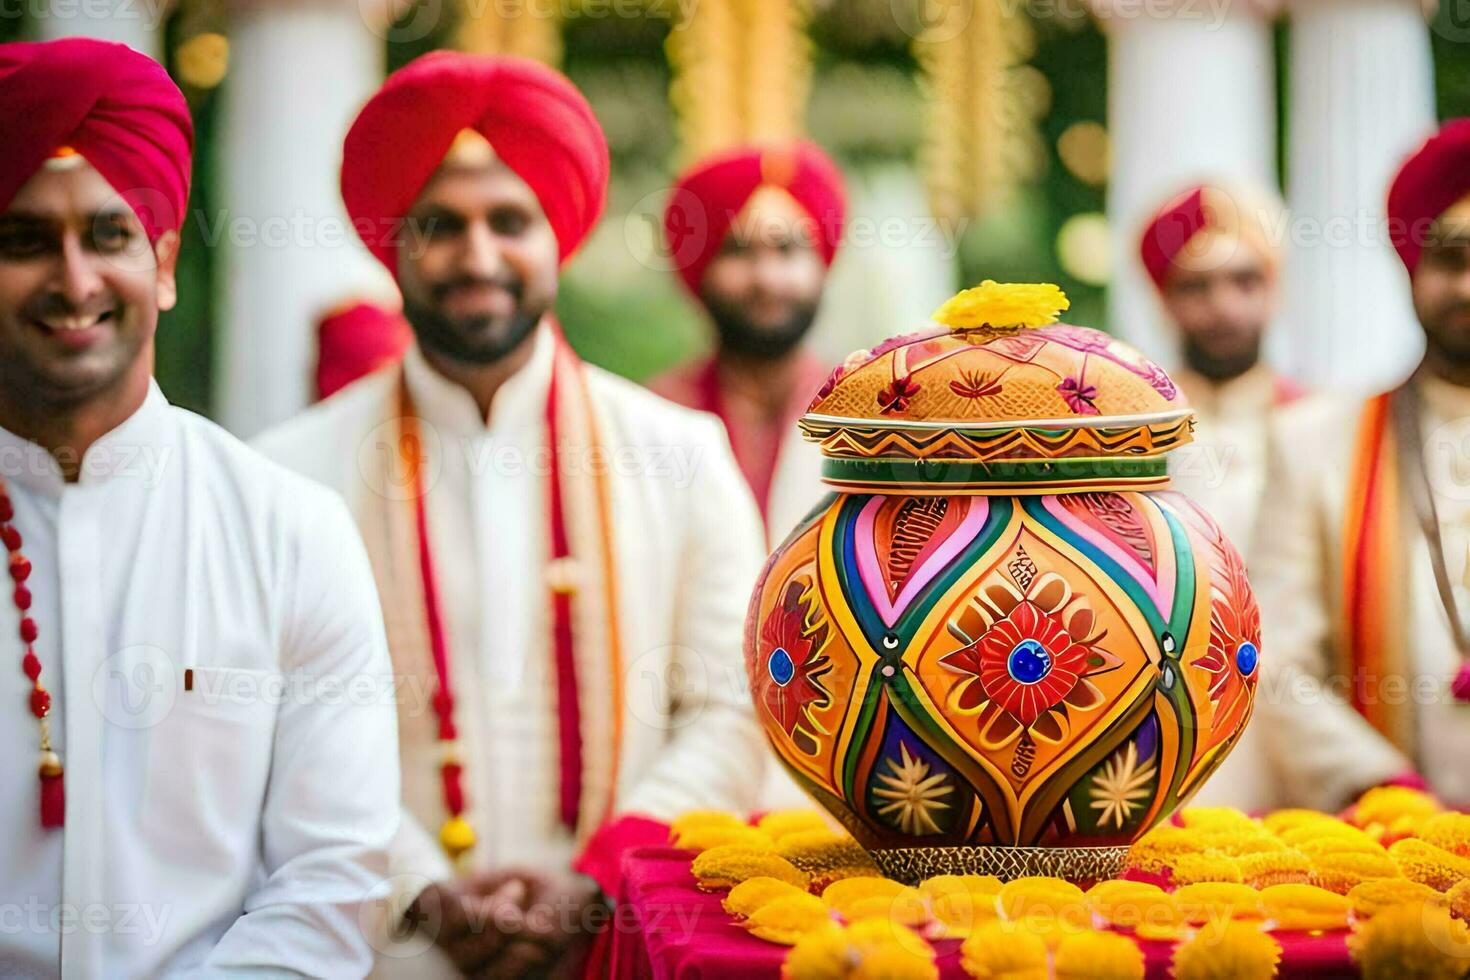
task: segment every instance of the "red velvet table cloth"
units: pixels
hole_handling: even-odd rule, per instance
[[[699,892],[690,871],[691,852],[664,847],[634,850],[624,857],[609,975],[616,978],[655,978],[659,980],[765,980],[777,977],[787,949],[750,936],[721,908],[721,895]],[[1274,936],[1283,949],[1282,977],[1332,978],[1358,976],[1348,956],[1345,931],[1325,934],[1278,933]],[[1141,941],[1150,980],[1167,978],[1172,943]],[[941,940],[934,943],[942,978],[962,980],[967,976],[959,965],[959,940]]]

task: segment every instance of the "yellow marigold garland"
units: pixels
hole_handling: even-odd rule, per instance
[[[1416,834],[1421,840],[1462,857],[1470,858],[1470,813],[1447,812],[1431,816],[1420,825]]]
[[[1394,861],[1387,853],[1349,851],[1323,854],[1313,859],[1313,878],[1315,883],[1321,887],[1345,896],[1352,888],[1365,881],[1400,877],[1400,872]]]
[[[830,830],[830,824],[818,811],[797,809],[773,811],[762,816],[756,825],[757,829],[765,833],[774,841],[779,842],[787,834],[804,831]]]
[[[1266,980],[1277,975],[1282,949],[1271,937],[1253,925],[1242,923],[1229,923],[1219,930],[1202,931],[1176,948],[1172,958],[1174,980]]]
[[[934,320],[954,330],[987,328],[1033,328],[1056,322],[1059,313],[1069,308],[1069,301],[1061,289],[1051,283],[999,283],[986,279],[980,285],[962,291],[945,302],[933,314]]]
[[[1228,854],[1213,852],[1200,854],[1186,854],[1179,857],[1171,867],[1170,882],[1177,886],[1207,882],[1239,883],[1243,881],[1243,875],[1239,862]]]
[[[1241,855],[1236,859],[1242,874],[1242,881],[1257,888],[1264,888],[1278,884],[1310,882],[1313,871],[1311,860],[1304,855],[1294,851],[1268,852]]]
[[[773,850],[774,844],[770,837],[757,829],[749,826],[726,826],[718,824],[707,824],[687,828],[672,840],[675,847],[701,852],[720,846],[736,846],[763,851]]]

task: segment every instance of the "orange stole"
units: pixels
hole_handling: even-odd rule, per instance
[[[1366,404],[1357,432],[1344,517],[1342,581],[1342,670],[1348,680],[1351,704],[1368,722],[1406,755],[1414,757],[1414,719],[1406,688],[1396,703],[1386,703],[1382,685],[1390,676],[1407,682],[1405,646],[1408,639],[1407,590],[1401,480],[1392,391],[1371,398]]]

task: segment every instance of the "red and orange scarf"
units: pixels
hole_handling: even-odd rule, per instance
[[[1349,492],[1344,513],[1342,564],[1342,641],[1344,675],[1348,678],[1351,704],[1372,726],[1409,757],[1414,758],[1415,733],[1412,706],[1406,698],[1384,699],[1382,686],[1387,677],[1407,678],[1408,594],[1404,551],[1409,539],[1395,410],[1395,392],[1387,392],[1368,400],[1359,424],[1350,472]]]

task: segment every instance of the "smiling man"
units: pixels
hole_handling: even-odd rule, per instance
[[[175,302],[174,269],[189,183],[192,128],[183,96],[156,62],[120,45],[72,40],[0,46],[0,468],[0,531],[15,588],[0,606],[0,636],[8,637],[10,669],[0,672],[0,835],[0,875],[10,912],[0,933],[0,975],[141,977],[202,972],[326,975],[362,973],[371,962],[364,901],[386,890],[387,848],[397,825],[397,773],[379,766],[395,749],[393,713],[383,702],[317,698],[322,685],[388,681],[389,664],[367,559],[341,499],[263,460],[210,422],[170,406],[151,377],[158,315]]]
[[[589,233],[604,207],[609,160],[602,131],[582,95],[562,76],[529,61],[445,53],[427,55],[394,74],[364,108],[345,139],[342,178],[344,202],[373,253],[396,275],[416,341],[401,364],[362,379],[259,442],[269,454],[347,495],[374,560],[395,666],[406,693],[399,706],[405,827],[395,850],[396,885],[406,907],[404,944],[382,963],[418,977],[433,969],[510,977],[572,966],[586,938],[595,890],[574,864],[610,888],[625,830],[664,831],[632,815],[666,819],[696,807],[746,811],[753,802],[767,751],[753,719],[740,651],[745,608],[763,554],[758,516],[716,420],[668,404],[635,385],[581,362],[562,337],[552,314],[561,266]]]
[[[1292,803],[1332,809],[1370,785],[1419,773],[1442,798],[1457,804],[1470,800],[1470,533],[1470,480],[1466,477],[1465,448],[1470,442],[1470,119],[1451,120],[1406,161],[1388,195],[1389,234],[1408,273],[1408,284],[1428,348],[1419,369],[1400,387],[1363,402],[1295,406],[1280,415],[1252,582],[1260,601],[1269,652],[1267,685],[1278,696],[1260,699],[1257,717]]]

